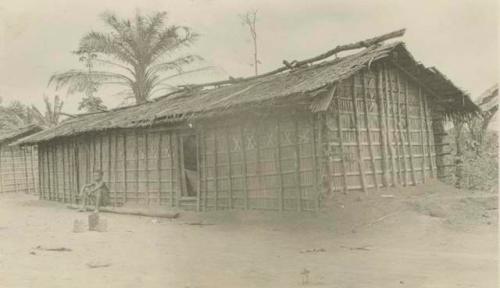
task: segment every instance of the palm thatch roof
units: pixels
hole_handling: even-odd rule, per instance
[[[199,117],[207,117],[213,115],[219,115],[223,112],[233,111],[254,105],[271,105],[290,98],[306,100],[311,111],[316,112],[321,110],[319,103],[324,102],[322,90],[350,77],[362,69],[369,67],[379,61],[386,60],[390,61],[399,67],[416,81],[420,82],[432,96],[443,101],[444,113],[475,113],[478,109],[465,92],[458,88],[434,68],[427,68],[415,61],[402,42],[396,42],[387,44],[377,43],[366,48],[359,52],[340,58],[315,64],[290,67],[283,72],[270,74],[231,81],[225,81],[211,84],[214,88],[209,88],[205,85],[192,85],[178,91],[144,104],[116,109],[110,111],[83,115],[65,122],[54,128],[46,130],[20,140],[20,144],[33,144],[57,138],[112,129],[142,127],[166,123],[176,123]]]
[[[1,131],[0,132],[0,145],[7,143],[13,142],[26,136],[34,134],[42,130],[43,129],[39,126],[35,124],[31,124],[20,128],[15,130]]]

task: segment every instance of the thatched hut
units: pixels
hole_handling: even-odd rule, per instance
[[[37,194],[38,168],[37,151],[36,146],[30,146],[22,147],[15,145],[10,145],[21,138],[34,134],[42,130],[38,125],[30,125],[13,131],[0,131],[0,193],[15,192],[21,192]]]
[[[236,79],[202,85],[193,85],[145,104],[98,113],[84,115],[22,140],[23,144],[38,145],[40,161],[40,197],[72,203],[80,187],[90,180],[92,170],[101,169],[109,186],[113,205],[119,206],[128,203],[147,205],[163,205],[201,210],[237,209],[314,210],[320,207],[324,196],[339,191],[367,191],[395,185],[414,185],[442,175],[444,167],[443,119],[448,116],[473,114],[478,110],[466,94],[434,68],[427,68],[415,61],[402,42],[381,44],[382,36],[352,44],[340,46],[324,55],[304,61],[284,62],[286,67],[255,77]],[[354,54],[319,63],[314,62],[349,48],[364,48]]]

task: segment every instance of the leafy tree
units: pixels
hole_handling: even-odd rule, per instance
[[[12,102],[6,106],[0,106],[0,130],[13,130],[31,124],[36,124],[42,127],[47,128],[55,126],[59,124],[61,120],[61,117],[66,114],[61,111],[65,103],[56,95],[51,102],[47,97],[44,98],[45,110],[42,114],[39,109],[34,106],[27,106],[17,101]]]
[[[100,65],[104,69],[98,70],[89,69],[83,70],[76,69],[53,75],[49,81],[49,85],[54,84],[57,89],[66,86],[69,93],[84,92],[102,85],[124,86],[123,94],[134,98],[136,103],[144,103],[156,94],[169,87],[164,83],[175,76],[198,71],[203,69],[194,69],[190,71],[183,71],[185,66],[202,59],[195,55],[173,56],[184,48],[190,47],[199,36],[187,27],[166,24],[167,12],[157,12],[150,15],[143,15],[138,11],[133,19],[121,19],[112,13],[104,13],[101,18],[110,31],[105,32],[91,31],[81,39],[76,55],[87,57],[90,62]]]

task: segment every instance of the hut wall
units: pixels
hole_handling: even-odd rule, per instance
[[[40,176],[41,198],[56,201],[75,203],[77,195],[83,185],[92,181],[93,171],[101,170],[110,191],[111,202],[113,206],[121,206],[125,204],[152,205],[168,205],[173,206],[176,200],[178,191],[177,146],[177,134],[168,130],[145,129],[141,131],[127,130],[80,136],[63,140],[59,140],[39,145],[40,155]]]
[[[434,134],[438,133],[432,114],[433,109],[430,104],[429,95],[417,84],[410,80],[398,70],[388,65],[378,65],[370,69],[365,69],[337,86],[334,102],[325,118],[326,155],[329,155],[329,170],[331,174],[327,176],[333,183],[334,190],[340,191],[351,190],[366,190],[379,187],[399,185],[413,185],[424,182],[429,178],[436,177],[437,165],[436,158],[440,164],[440,157],[436,153],[436,145],[442,144],[434,142]]]
[[[287,116],[280,114],[273,116],[256,115],[247,119],[228,119],[218,122],[212,122],[202,128],[203,132],[200,137],[200,161],[201,165],[200,198],[200,210],[247,209],[292,210],[315,210],[318,202],[317,171],[315,147],[316,140],[315,115],[311,113],[294,113],[290,111]]]
[[[33,194],[37,194],[37,185],[38,165],[37,152],[36,148],[28,147],[10,146],[6,145],[0,145],[0,193],[15,192],[21,192]]]

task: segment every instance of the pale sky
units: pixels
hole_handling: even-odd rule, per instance
[[[206,72],[185,81],[200,82],[252,75],[252,48],[248,31],[242,26],[238,15],[253,9],[258,9],[257,31],[259,39],[260,71],[265,72],[281,66],[282,60],[299,60],[317,55],[338,45],[353,42],[402,28],[407,28],[407,33],[401,40],[405,41],[411,53],[426,66],[435,66],[455,83],[475,97],[497,81],[498,28],[496,0],[422,0],[418,1],[396,0],[364,1],[342,0],[309,0],[305,1],[279,0],[159,0],[0,0],[0,97],[5,101],[18,100],[40,106],[44,95],[52,96],[55,92],[46,85],[51,74],[82,66],[71,52],[76,49],[81,36],[92,29],[103,30],[98,15],[107,10],[115,11],[119,16],[130,17],[138,9],[144,12],[155,10],[169,12],[170,23],[188,26],[202,35],[192,51],[205,59],[206,63],[219,67],[216,71]],[[76,112],[76,104],[82,96],[76,95],[65,96],[65,90],[56,92],[66,100],[66,112]],[[121,102],[117,96],[111,97],[109,91],[101,91],[100,95],[111,108]]]

